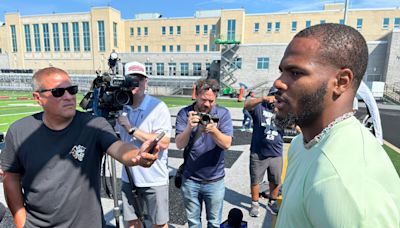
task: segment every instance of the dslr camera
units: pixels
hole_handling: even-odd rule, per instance
[[[205,125],[209,124],[211,121],[211,120],[215,123],[217,123],[219,121],[219,117],[217,116],[212,115],[207,113],[197,112],[197,114],[200,118],[200,124]]]

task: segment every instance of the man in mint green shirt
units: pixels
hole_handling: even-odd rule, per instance
[[[302,133],[293,140],[289,151],[287,171],[282,193],[283,201],[278,215],[277,228],[309,227],[400,227],[400,179],[386,153],[374,136],[353,117],[352,106],[354,96],[366,70],[368,59],[368,50],[365,40],[359,32],[349,26],[329,23],[312,26],[298,33],[289,44],[280,63],[281,76],[273,84],[279,91],[276,97],[276,123],[283,126],[295,123],[301,127]]]

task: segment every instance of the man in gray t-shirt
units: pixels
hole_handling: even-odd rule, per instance
[[[100,199],[100,166],[102,157],[105,152],[126,165],[133,165],[150,166],[158,156],[143,152],[148,150],[148,142],[143,145],[140,150],[132,145],[125,144],[117,138],[110,124],[103,118],[95,117],[89,114],[76,111],[76,95],[78,87],[73,85],[66,71],[52,67],[40,70],[34,74],[32,81],[34,90],[33,97],[43,109],[43,112],[26,117],[12,124],[6,135],[5,146],[0,156],[1,166],[4,171],[4,188],[8,206],[13,216],[16,227],[104,227],[105,225]]]

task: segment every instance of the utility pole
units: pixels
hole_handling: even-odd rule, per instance
[[[347,24],[348,8],[349,0],[345,0],[345,4],[344,15],[344,24],[346,25]]]

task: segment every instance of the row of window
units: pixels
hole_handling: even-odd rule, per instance
[[[61,31],[59,27],[59,23],[51,23],[53,44],[53,51],[57,52],[61,51],[61,41],[63,45],[63,51],[67,52],[71,51],[70,36],[70,29],[72,26],[72,34],[73,50],[80,53],[81,49],[79,26],[82,25],[83,37],[83,51],[91,51],[91,43],[89,22],[85,21],[80,23],[76,22],[69,23],[67,22],[61,23]],[[42,24],[24,24],[25,44],[26,52],[41,52],[43,43],[43,50],[48,53],[51,49],[50,44],[50,29],[49,23],[44,23]],[[99,51],[105,51],[105,36],[104,21],[98,21],[98,29]],[[15,25],[11,25],[12,52],[17,52],[18,50],[17,46],[16,29]],[[117,47],[117,24],[113,22],[114,47]],[[33,31],[33,42],[32,39],[32,35],[31,31]],[[41,37],[43,37],[43,42],[42,44]],[[42,32],[44,36],[40,36]]]
[[[180,26],[175,26],[177,27],[171,26],[161,26],[161,35],[167,35],[167,27],[168,29],[168,35],[172,35],[176,34],[177,35],[181,35],[182,31],[182,27]],[[215,35],[217,31],[217,28],[215,24],[214,24],[209,27],[210,26],[206,24],[204,25],[203,26],[203,35],[208,35],[209,33],[209,29],[211,26],[211,30],[210,32]],[[201,25],[195,25],[195,34],[200,36],[201,32]],[[136,27],[136,36],[142,36],[142,31],[142,27]],[[149,35],[149,31],[148,27],[143,27],[144,35],[143,33],[144,37]],[[135,29],[134,27],[130,27],[130,36],[135,36]]]
[[[202,68],[202,64],[200,63],[193,63],[192,66],[192,72],[189,71],[189,63],[179,63],[180,67],[180,71],[177,71],[177,63],[168,63],[168,71],[169,75],[177,75],[186,76],[190,75],[199,76],[201,75]],[[153,63],[145,63],[146,68],[146,72],[149,76],[154,74],[159,75],[165,75],[165,63],[156,63],[156,70],[157,71],[153,72]],[[269,61],[270,61],[269,57],[260,57],[258,58],[257,59],[257,69],[260,70],[264,70],[269,69]],[[237,68],[241,69],[242,64],[242,60],[241,58],[237,58],[234,62]],[[206,70],[210,70],[210,63],[206,63]]]
[[[163,53],[167,52],[167,46],[168,48],[168,52],[181,52],[181,45],[175,45],[177,46],[171,45],[162,45],[161,48]],[[149,52],[149,47],[150,46],[146,45],[143,46],[144,50],[142,50],[142,46],[140,45],[136,46],[130,46],[130,52],[132,53],[136,52],[140,53],[144,51],[145,53]],[[208,45],[204,43],[202,51],[204,52],[208,52],[209,50]],[[217,51],[217,47],[216,44],[211,44],[211,48],[210,51]],[[195,45],[195,51],[197,52],[201,52],[201,45]]]
[[[382,29],[388,29],[389,27],[390,19],[388,18],[383,18],[382,25]],[[363,19],[361,18],[357,18],[356,27],[359,30],[361,30],[363,25]],[[298,23],[297,21],[292,21],[291,24],[291,31],[293,32],[297,31],[297,27]],[[266,31],[270,33],[273,29],[273,23],[271,22],[267,22],[266,27]],[[400,18],[394,18],[394,28],[400,28]],[[254,27],[253,32],[259,32],[260,30],[260,23],[256,22],[255,24],[254,22]],[[275,32],[279,32],[281,27],[281,23],[279,22],[275,22]],[[305,28],[307,28],[311,26],[311,20],[306,20],[305,23]],[[320,20],[319,24],[322,24],[326,23],[326,20]],[[344,24],[344,20],[340,18],[339,23],[340,24]]]

